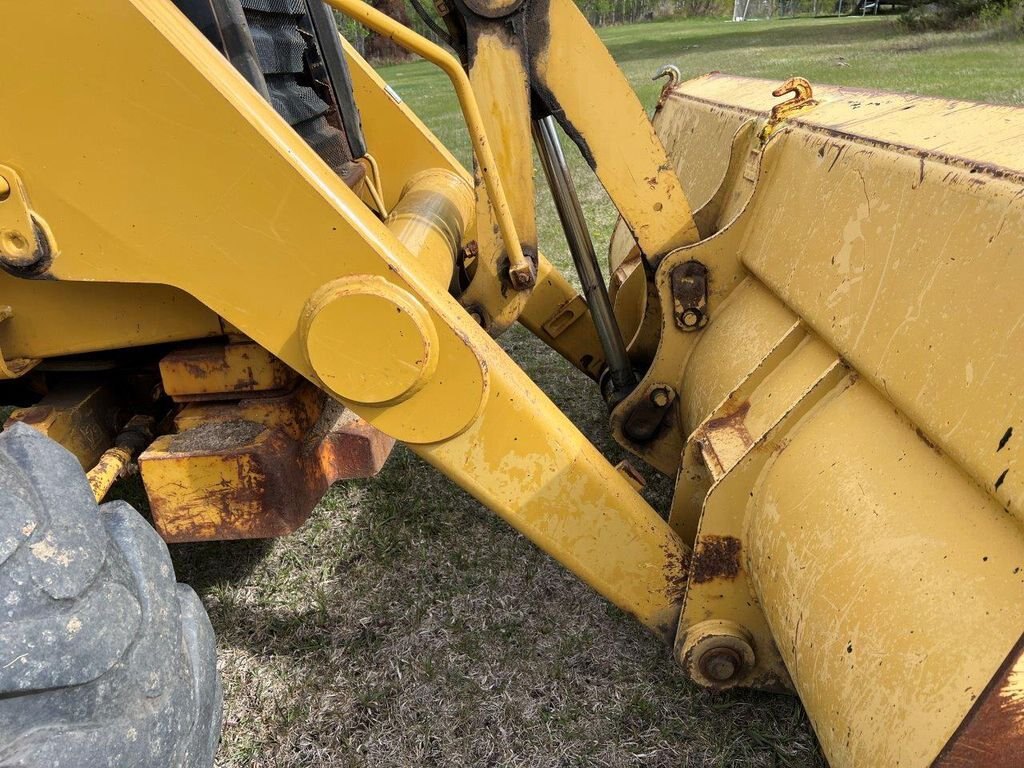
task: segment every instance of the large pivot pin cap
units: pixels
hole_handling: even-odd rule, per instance
[[[379,276],[359,275],[335,280],[322,287],[308,301],[304,312],[302,329],[307,359],[322,383],[333,393],[343,399],[359,403],[378,405],[401,402],[416,393],[429,379],[437,367],[438,353],[438,336],[429,313],[415,297],[398,286]]]

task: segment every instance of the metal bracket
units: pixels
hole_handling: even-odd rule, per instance
[[[623,432],[629,439],[638,444],[648,443],[657,434],[670,411],[676,399],[676,393],[670,386],[663,384],[657,384],[647,391],[647,396],[640,400],[627,417],[623,427]]]
[[[708,269],[697,260],[690,260],[672,269],[671,274],[671,285],[673,301],[673,312],[676,324],[682,331],[691,332],[702,329],[708,322],[707,304],[708,296]]]
[[[6,359],[0,349],[0,380],[8,380],[18,378],[36,366],[40,361],[40,359],[32,358],[22,358]],[[6,305],[0,305],[0,324],[14,315],[11,307]]]
[[[17,275],[30,276],[47,267],[56,251],[49,229],[44,220],[32,211],[25,188],[18,174],[8,166],[0,165],[0,266]]]

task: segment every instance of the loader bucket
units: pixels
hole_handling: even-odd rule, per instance
[[[669,381],[680,395],[676,426],[641,445],[619,430],[620,440],[666,472],[679,471],[670,524],[694,548],[675,652],[695,680],[711,689],[738,686],[795,691],[801,698],[832,766],[1019,765],[1024,755],[1024,462],[1024,109],[851,89],[785,84],[795,98],[780,103],[777,83],[713,74],[665,88],[654,122],[696,212],[701,242],[670,253],[658,267],[659,300],[684,302],[685,285],[671,276],[696,261],[707,269],[706,326],[697,334],[684,327],[663,329],[653,342],[643,323],[645,295],[633,286],[636,257],[621,225],[610,252],[616,308],[636,359],[656,348],[646,380]]]

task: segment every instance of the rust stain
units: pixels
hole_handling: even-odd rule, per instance
[[[741,542],[737,537],[709,535],[700,537],[692,557],[691,574],[692,581],[697,584],[701,584],[720,579],[733,580],[738,576],[740,569]]]
[[[33,406],[11,413],[12,417],[17,415],[17,420],[23,423],[34,425],[45,424],[53,415],[53,409],[46,406]]]
[[[159,440],[139,459],[154,521],[164,539],[173,542],[276,537],[287,534],[300,526],[332,483],[340,479],[371,476],[380,470],[395,443],[340,405],[328,401],[312,422],[284,429],[286,417],[277,412],[287,409],[286,398],[264,398],[266,425],[243,417],[257,414],[260,397],[234,404],[190,405],[187,430]]]
[[[926,435],[919,427],[915,427],[915,433],[931,450],[940,455],[942,454],[941,449],[930,439]]]
[[[671,601],[682,604],[684,602],[689,578],[692,557],[691,550],[687,547],[683,550],[682,557],[677,559],[675,551],[665,546],[665,551],[667,556],[664,570],[667,584],[666,594]]]
[[[721,430],[726,430],[735,432],[740,435],[745,437],[748,444],[752,442],[752,440],[745,424],[745,420],[751,406],[750,401],[744,401],[734,410],[726,415],[709,420],[704,429],[705,432],[713,432]]]
[[[933,763],[933,768],[974,768],[978,766],[989,768],[1010,768],[1020,766],[1024,748],[1024,636],[1022,636],[963,721]]]
[[[198,380],[204,380],[209,376],[210,370],[208,365],[195,362],[183,358],[181,361],[182,365],[189,374],[189,375]]]

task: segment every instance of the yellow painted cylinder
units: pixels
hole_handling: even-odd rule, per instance
[[[433,169],[416,174],[407,184],[399,201],[388,216],[387,226],[415,257],[432,287],[446,292],[451,281],[457,253],[462,243],[462,238],[473,214],[475,202],[473,189],[466,180],[452,172],[440,169]]]
[[[1024,624],[1024,535],[1015,519],[926,441],[873,389],[861,380],[821,405],[805,419],[763,471],[749,501],[744,538],[754,588],[784,660],[832,767],[897,766],[912,768],[930,765],[1015,645]]]

